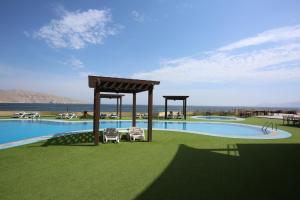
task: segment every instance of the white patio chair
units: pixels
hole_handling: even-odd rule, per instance
[[[144,140],[145,138],[144,130],[140,128],[136,127],[132,127],[129,129],[128,136],[130,141],[134,141],[138,139],[139,140]]]
[[[118,144],[120,141],[120,135],[116,128],[106,128],[103,133],[103,143],[107,143],[109,140],[114,141],[116,141]]]

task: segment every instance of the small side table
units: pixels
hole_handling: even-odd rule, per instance
[[[127,136],[129,132],[129,129],[127,128],[125,129],[118,129],[118,131],[120,134],[120,135],[121,140],[123,135]],[[128,138],[127,137],[127,139],[128,139]]]

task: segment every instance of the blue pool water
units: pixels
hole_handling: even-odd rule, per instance
[[[260,127],[244,125],[240,124],[228,123],[206,122],[161,122],[153,121],[153,129],[163,129],[184,131],[207,135],[235,138],[271,139],[284,138],[290,137],[290,133],[280,130],[275,134],[264,134]],[[49,135],[53,135],[58,133],[82,130],[88,130],[92,129],[92,122],[61,122],[38,120],[0,120],[0,144],[31,138]],[[126,128],[131,127],[131,121],[101,121],[100,126],[102,128],[114,127],[117,128]],[[137,121],[137,126],[143,128],[147,127],[147,121]]]
[[[196,119],[211,120],[227,121],[239,121],[244,120],[244,119],[236,117],[224,116],[193,116],[192,118]]]

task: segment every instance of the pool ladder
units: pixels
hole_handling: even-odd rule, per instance
[[[272,121],[267,121],[262,127],[262,132],[263,130],[264,134],[268,134],[271,132],[268,132],[268,128],[271,128],[272,131],[275,131],[273,130],[277,131],[277,123]]]

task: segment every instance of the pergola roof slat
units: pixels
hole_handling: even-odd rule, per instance
[[[184,100],[188,98],[190,96],[175,96],[170,95],[166,96],[162,96],[165,98],[169,100]]]
[[[89,86],[90,88],[94,88],[98,87],[101,91],[105,92],[128,93],[137,93],[141,92],[146,91],[151,87],[154,85],[157,85],[161,83],[159,81],[143,80],[136,79],[118,78],[113,77],[93,76],[89,76]]]
[[[111,82],[105,82],[103,85],[103,87],[108,87],[110,83]]]
[[[112,94],[102,93],[101,95],[100,93],[100,98],[107,98],[111,99],[114,98],[120,98],[126,95],[120,94]]]

